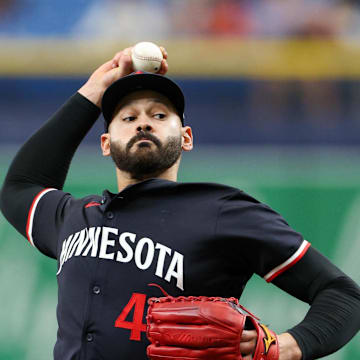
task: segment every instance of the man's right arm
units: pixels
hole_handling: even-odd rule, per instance
[[[36,197],[47,188],[62,189],[73,156],[78,146],[100,114],[100,104],[104,91],[115,81],[131,72],[131,60],[128,49],[116,54],[113,59],[100,66],[90,77],[83,87],[64,104],[21,148],[12,162],[1,190],[0,199],[0,208],[7,219],[22,235],[27,236],[26,230],[29,211]]]
[[[58,111],[32,136],[26,142],[17,153],[9,169],[1,191],[0,206],[5,217],[20,233],[26,236],[26,228],[28,215],[32,202],[37,195],[46,188],[62,189],[64,184],[71,160],[79,144],[100,114],[100,109],[79,94],[74,94],[62,108]]]

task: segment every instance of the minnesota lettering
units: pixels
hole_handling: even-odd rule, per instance
[[[184,290],[183,285],[183,270],[184,256],[178,252],[173,250],[162,244],[155,242],[151,239],[146,237],[139,238],[135,233],[127,232],[119,233],[118,228],[104,227],[90,227],[82,230],[71,235],[63,241],[58,270],[57,275],[59,275],[64,265],[70,258],[80,256],[98,257],[104,259],[125,263],[133,261],[138,268],[142,270],[148,270],[155,260],[156,264],[155,275],[169,282],[175,278],[177,288]],[[170,263],[166,268],[165,260],[168,255],[171,258]],[[120,250],[114,251],[116,240],[120,246]]]

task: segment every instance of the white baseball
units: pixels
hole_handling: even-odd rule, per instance
[[[159,71],[161,67],[161,63],[163,59],[163,55],[160,48],[155,44],[151,42],[140,42],[135,45],[132,50],[132,57],[133,69],[136,71],[142,71],[155,73]]]

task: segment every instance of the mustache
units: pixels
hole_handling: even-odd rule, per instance
[[[137,141],[142,140],[148,140],[154,142],[156,146],[160,148],[161,147],[161,143],[159,139],[151,133],[140,131],[139,133],[132,138],[131,138],[126,147],[126,150],[130,150],[130,149]]]

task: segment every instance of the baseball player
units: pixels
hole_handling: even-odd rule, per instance
[[[226,336],[219,342],[216,336],[194,336],[193,330],[209,331],[209,327],[200,325],[199,314],[189,313],[190,324],[181,323],[181,332],[164,331],[167,343],[154,341],[155,354],[148,351],[148,357],[155,359],[259,359],[284,360],[315,359],[336,351],[356,334],[360,326],[360,289],[352,280],[315,249],[276,212],[244,192],[228,186],[210,183],[181,183],[176,181],[182,152],[193,148],[192,130],[184,121],[184,96],[178,85],[165,76],[168,68],[166,52],[163,48],[164,58],[160,74],[133,73],[129,49],[125,49],[97,69],[88,80],[20,149],[10,167],[1,191],[1,209],[8,220],[32,245],[47,256],[57,260],[58,302],[57,310],[58,330],[53,357],[58,360],[83,359],[146,359],[147,337],[147,322],[154,321],[152,313],[146,318],[148,298],[161,295],[159,288],[148,284],[156,284],[178,299],[193,295],[193,300],[209,297],[214,305],[223,305],[222,299],[231,297],[240,298],[248,280],[255,273],[295,297],[311,305],[302,322],[278,335],[263,327],[263,334],[247,323],[237,332],[236,316],[229,317],[238,336],[234,348],[227,347]],[[102,112],[105,119],[105,133],[100,136],[103,156],[111,156],[116,166],[118,194],[105,190],[102,195],[92,195],[79,199],[62,190],[71,160],[79,144]],[[207,317],[214,319],[216,311],[209,304]],[[204,349],[198,350],[201,342],[208,342]],[[265,350],[256,351],[261,341]],[[148,337],[153,340],[154,332],[149,332]],[[159,324],[167,319],[163,318],[156,320]],[[217,323],[228,320],[223,316]]]

